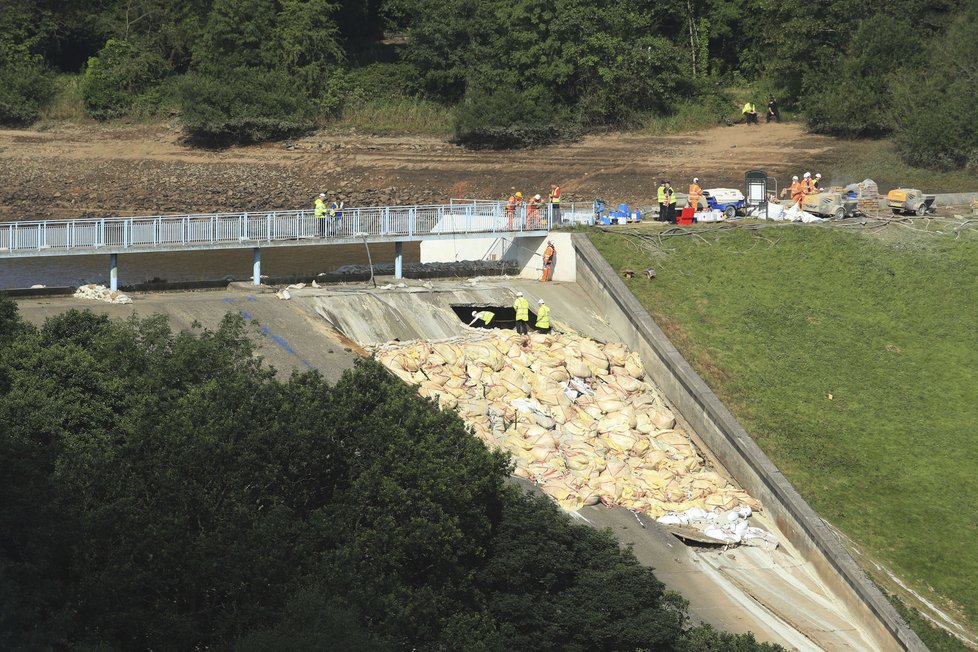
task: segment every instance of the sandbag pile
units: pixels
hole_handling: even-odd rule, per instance
[[[705,536],[727,545],[742,544],[772,550],[776,549],[779,543],[776,537],[764,529],[750,526],[749,519],[753,511],[747,505],[727,512],[713,511],[708,512],[697,507],[681,512],[672,512],[657,519],[658,523],[696,530]]]
[[[455,409],[475,434],[489,446],[501,448],[513,454],[516,475],[534,481],[564,509],[572,511],[600,502],[610,506],[623,506],[655,517],[696,508],[706,511],[759,507],[755,500],[706,467],[688,436],[674,428],[676,421],[656,388],[647,381],[639,358],[620,343],[604,344],[572,334],[531,334],[527,341],[510,331],[494,331],[440,341],[395,342],[372,347],[376,358],[404,381],[418,386],[419,394],[436,400],[442,409]]]
[[[113,291],[102,285],[89,284],[78,287],[73,298],[88,299],[118,304],[132,304],[132,299],[123,293],[117,291]]]

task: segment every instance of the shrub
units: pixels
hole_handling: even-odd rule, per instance
[[[518,148],[557,142],[577,136],[580,132],[580,122],[572,117],[569,110],[554,107],[547,98],[543,88],[533,88],[524,92],[506,87],[491,93],[471,89],[456,110],[454,130],[455,142],[474,149],[487,148],[497,149]]]
[[[43,107],[50,102],[56,93],[54,74],[43,65],[26,56],[4,63],[0,63],[0,124],[15,126],[29,125],[37,120]]]
[[[978,169],[978,132],[974,129],[978,118],[978,105],[974,100],[974,81],[978,76],[978,45],[973,37],[978,25],[978,8],[974,6],[955,20],[949,29],[946,38],[932,44],[928,65],[919,69],[915,75],[901,80],[894,90],[894,114],[897,125],[896,142],[902,158],[911,165],[947,170],[961,168]],[[954,71],[954,74],[941,74],[940,71]]]
[[[82,90],[86,111],[91,117],[101,120],[121,117],[129,113],[140,95],[159,83],[168,72],[168,65],[160,56],[140,49],[132,43],[115,39],[109,39],[97,57],[90,58],[84,74]]]
[[[296,91],[294,80],[284,71],[237,68],[220,77],[205,73],[189,73],[179,84],[179,98],[184,126],[190,139],[212,145],[224,145],[237,142],[254,142],[300,134],[313,129],[316,104],[304,95]]]
[[[908,21],[880,15],[863,21],[853,35],[849,51],[839,61],[832,75],[810,75],[806,77],[806,115],[809,127],[813,132],[846,137],[878,137],[890,133],[894,126],[890,109],[893,81],[916,64],[916,52],[920,51],[920,37]],[[887,62],[887,68],[881,68],[881,61]]]

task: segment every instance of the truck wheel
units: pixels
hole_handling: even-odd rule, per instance
[[[733,219],[736,215],[736,208],[733,206],[728,206],[724,209],[724,213],[727,219]]]
[[[843,219],[847,216],[845,210],[843,207],[839,207],[834,211],[833,216],[836,219]]]
[[[922,202],[922,203],[917,206],[914,212],[918,216],[922,216],[926,214],[927,209],[926,204]]]
[[[904,212],[901,209],[893,208],[891,210],[894,215],[900,215]]]

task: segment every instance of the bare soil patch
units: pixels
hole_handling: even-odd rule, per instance
[[[801,124],[785,123],[772,125],[719,127],[701,132],[662,137],[632,133],[594,134],[574,143],[507,152],[472,151],[450,144],[440,137],[343,135],[319,133],[298,140],[215,150],[194,148],[184,144],[178,128],[163,124],[133,126],[67,125],[45,130],[0,130],[0,220],[56,219],[97,216],[280,209],[307,207],[320,190],[340,195],[352,206],[441,202],[451,197],[504,198],[512,189],[545,194],[551,182],[561,183],[566,200],[590,202],[599,195],[609,202],[645,206],[655,203],[655,189],[660,178],[669,178],[681,189],[696,175],[706,187],[741,186],[746,169],[763,169],[775,176],[796,173],[837,146],[835,139],[804,134]]]

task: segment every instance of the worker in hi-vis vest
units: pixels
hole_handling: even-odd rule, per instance
[[[561,214],[560,210],[561,194],[561,188],[556,184],[551,184],[551,190],[548,198],[551,206],[551,224],[556,225],[561,223]]]
[[[496,313],[486,310],[482,311],[473,311],[472,314],[473,320],[467,325],[472,326],[478,321],[483,321],[486,328],[491,323]]]
[[[524,335],[528,334],[529,308],[529,303],[524,297],[522,292],[517,292],[513,307],[515,311],[515,325],[517,333]]]
[[[540,282],[546,282],[550,281],[554,263],[555,253],[555,247],[552,240],[548,240],[546,247],[543,254],[543,272]]]
[[[538,331],[545,334],[550,332],[551,328],[550,321],[550,308],[545,303],[544,299],[540,298],[538,302],[537,320],[535,325]]]
[[[331,225],[330,226],[331,230],[334,235],[338,233],[341,225],[345,204],[343,200],[336,198],[330,205],[328,209],[328,214],[330,218]]]
[[[326,233],[327,208],[325,201],[326,197],[325,193],[320,193],[316,199],[314,205],[314,212],[317,223],[319,237],[325,237]]]

